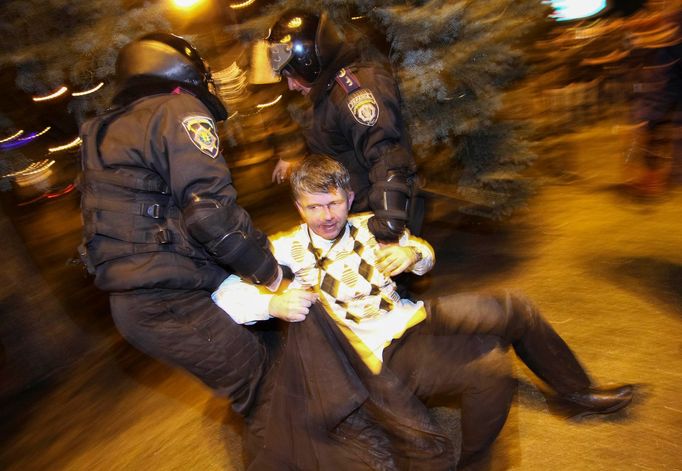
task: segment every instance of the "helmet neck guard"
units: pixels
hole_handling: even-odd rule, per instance
[[[213,83],[210,69],[197,50],[191,44],[181,37],[166,33],[151,33],[129,43],[120,50],[116,64],[116,77],[118,84],[118,91],[114,103],[119,104],[128,103],[145,96],[162,93],[169,93],[178,86],[191,92],[207,106],[218,122],[227,118],[227,111],[218,98],[211,91],[209,87]]]

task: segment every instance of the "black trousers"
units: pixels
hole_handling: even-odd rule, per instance
[[[428,314],[427,320],[409,331],[384,352],[384,364],[406,382],[419,398],[427,403],[456,396],[461,400],[462,422],[462,456],[472,455],[484,449],[494,441],[506,420],[516,384],[511,375],[511,362],[506,352],[511,345],[522,361],[541,379],[559,394],[566,394],[590,387],[591,381],[571,350],[531,302],[524,298],[508,293],[496,295],[464,293],[439,298],[426,303]]]
[[[213,302],[208,291],[161,290],[141,290],[131,293],[117,293],[110,296],[111,313],[121,335],[131,344],[148,355],[171,365],[185,369],[219,394],[229,397],[235,411],[245,414],[253,402],[265,368],[266,356],[265,347],[258,334],[246,327],[237,324]]]

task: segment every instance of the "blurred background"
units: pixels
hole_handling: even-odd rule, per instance
[[[663,318],[647,327],[650,343],[663,332],[658,359],[668,361],[668,393],[659,399],[672,408],[670,420],[647,424],[660,440],[642,466],[593,467],[588,469],[679,469],[679,448],[660,437],[682,430],[681,411],[670,403],[680,385],[682,274],[679,246],[681,164],[679,99],[682,2],[661,0],[541,1],[534,0],[446,1],[331,1],[119,0],[115,1],[9,0],[0,4],[0,236],[3,269],[0,275],[0,431],[8,440],[0,452],[0,467],[8,469],[187,469],[239,469],[237,423],[225,405],[191,380],[141,356],[118,337],[108,315],[108,302],[74,260],[80,239],[79,195],[73,186],[80,167],[78,127],[86,119],[106,109],[113,93],[113,65],[119,48],[144,32],[164,30],[185,36],[198,47],[211,66],[230,118],[219,126],[222,148],[241,201],[264,231],[283,229],[296,220],[285,185],[273,185],[270,175],[278,159],[292,160],[306,153],[298,122],[306,103],[282,83],[266,87],[248,84],[251,41],[264,37],[276,13],[288,6],[323,7],[345,28],[347,39],[387,55],[399,82],[428,208],[425,235],[439,253],[439,266],[421,291],[424,297],[511,281],[553,308],[567,298],[573,319],[604,305],[616,306],[639,343],[615,340],[613,357],[646,356],[648,345],[634,326],[643,311]],[[146,434],[199,457],[166,462],[153,453],[116,442],[132,456],[128,461],[81,450],[89,442],[80,435],[96,423],[109,424],[95,434],[97,446],[138,424],[132,416],[110,417],[106,411],[120,399],[173,432],[185,426],[185,437],[168,437],[151,424],[131,436]],[[503,444],[513,444],[506,460],[491,469],[546,469],[542,456],[513,431],[523,416],[518,412]],[[599,348],[611,340],[568,325],[565,332],[576,338],[576,349],[604,371],[613,366]],[[652,366],[624,360],[612,369],[616,381],[643,381]],[[526,389],[520,405],[538,409],[538,398]],[[579,289],[606,283],[601,296]],[[176,414],[176,422],[158,422],[159,414]],[[528,431],[548,426],[532,416]],[[66,403],[70,420],[51,408]],[[591,326],[613,327],[604,319],[594,319]],[[53,450],[46,443],[58,436],[61,444]],[[556,469],[585,469],[589,462]]]

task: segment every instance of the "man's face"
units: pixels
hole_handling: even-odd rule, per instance
[[[338,189],[325,193],[304,193],[298,196],[296,203],[297,208],[304,221],[314,233],[328,240],[334,240],[344,228],[347,220],[349,209],[352,203],[354,196],[353,192],[346,193],[343,189]]]
[[[299,91],[302,95],[306,95],[311,91],[311,87],[304,85],[303,83],[289,75],[283,75],[287,78],[288,88],[292,91]]]

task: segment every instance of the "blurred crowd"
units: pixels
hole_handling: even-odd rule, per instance
[[[554,166],[566,171],[565,136],[601,125],[606,122],[620,126],[627,140],[626,151],[617,157],[622,159],[622,183],[638,196],[655,196],[661,194],[671,185],[680,183],[681,170],[678,131],[680,123],[680,97],[681,5],[679,1],[650,1],[643,9],[628,17],[606,17],[553,28],[547,38],[536,43],[531,58],[531,74],[519,89],[512,93],[511,105],[516,107],[515,115],[530,120],[541,157],[549,161],[555,158]],[[517,106],[521,101],[531,106]]]

